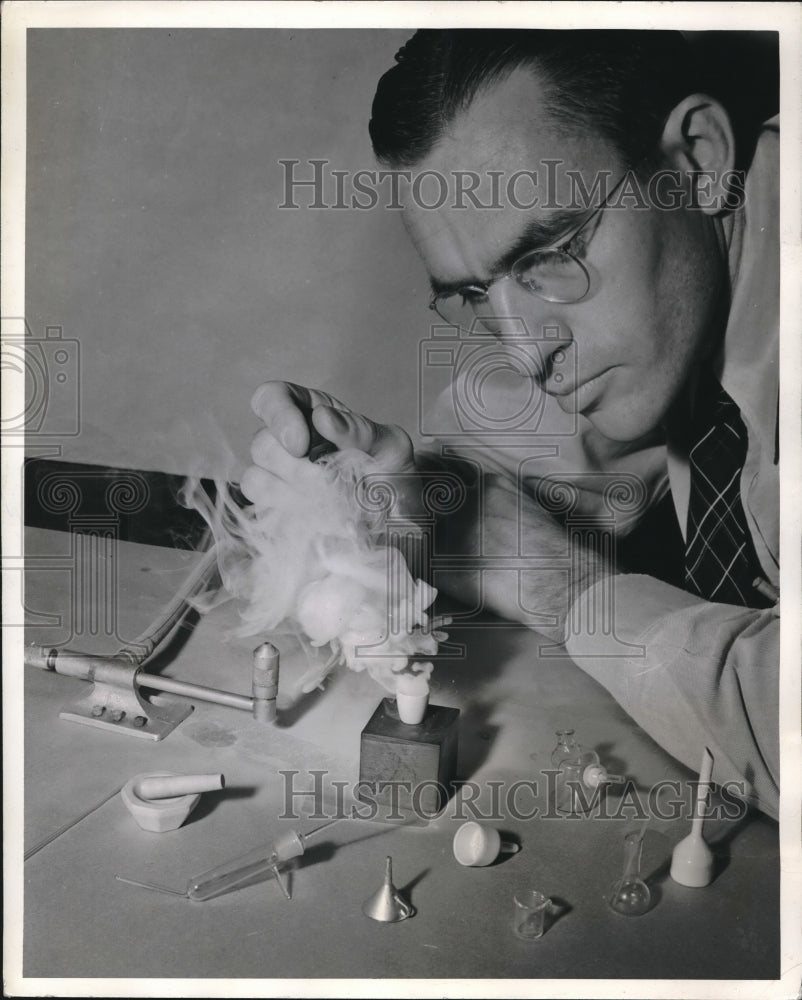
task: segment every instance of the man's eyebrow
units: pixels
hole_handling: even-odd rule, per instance
[[[507,273],[518,258],[528,251],[552,246],[579,226],[587,212],[583,210],[562,210],[543,218],[529,220],[512,245],[490,266],[487,277],[467,276],[461,280],[449,281],[442,281],[434,277],[430,279],[431,290],[435,295],[454,292],[466,286],[482,286],[497,276]]]

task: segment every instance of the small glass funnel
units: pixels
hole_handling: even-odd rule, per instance
[[[651,905],[651,896],[649,888],[640,876],[640,869],[643,837],[642,833],[630,833],[624,839],[624,862],[622,876],[611,886],[607,899],[609,906],[617,913],[629,916],[638,916],[647,912]]]

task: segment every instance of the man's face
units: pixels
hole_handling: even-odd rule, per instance
[[[540,385],[567,412],[582,412],[602,434],[616,441],[632,441],[658,427],[702,355],[710,351],[725,267],[717,223],[696,209],[635,208],[631,197],[615,208],[616,199],[588,224],[585,250],[577,252],[590,275],[590,289],[581,301],[569,304],[550,303],[523,291],[514,279],[497,281],[488,291],[493,314],[499,316],[522,316],[545,361]],[[490,281],[508,272],[510,253],[539,222],[543,231],[531,248],[558,242],[589,214],[573,195],[567,171],[578,171],[588,191],[601,171],[607,178],[607,193],[627,170],[613,146],[601,136],[564,131],[543,111],[543,89],[530,72],[520,70],[478,96],[433,150],[413,171],[437,170],[449,180],[450,196],[439,209],[425,209],[419,202],[435,203],[433,198],[409,199],[404,211],[405,224],[428,269],[434,290]],[[454,190],[454,171],[472,171],[484,179],[476,193],[482,204],[490,203],[490,171],[497,171],[500,208],[479,208]],[[508,199],[507,180],[521,170],[537,171],[537,184],[522,176]],[[577,373],[566,379],[552,371],[553,360],[561,361],[560,370]],[[515,207],[532,202],[538,196],[535,208]],[[544,327],[549,327],[550,340],[542,340]],[[466,207],[453,208],[455,198]]]

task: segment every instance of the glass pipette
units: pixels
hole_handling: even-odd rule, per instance
[[[165,892],[198,901],[205,901],[274,876],[286,898],[291,899],[290,894],[280,872],[280,867],[288,861],[304,853],[306,840],[339,820],[340,817],[328,821],[302,835],[292,828],[275,840],[190,879],[184,892],[153,884],[116,876],[117,880],[152,890]]]

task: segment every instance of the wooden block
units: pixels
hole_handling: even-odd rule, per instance
[[[360,787],[357,794],[361,801],[380,803],[382,808],[376,818],[400,818],[387,815],[396,804],[402,812],[412,811],[424,817],[435,815],[445,804],[450,796],[456,775],[458,744],[458,709],[429,705],[423,720],[419,725],[408,725],[399,719],[395,699],[384,698],[362,731],[360,753]]]

